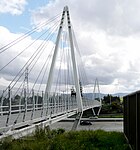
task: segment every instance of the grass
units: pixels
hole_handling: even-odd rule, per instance
[[[74,131],[66,132],[62,129],[54,130],[51,131],[46,128],[45,129],[37,128],[35,132],[32,136],[24,137],[25,138],[15,140],[10,137],[7,138],[0,142],[0,150],[119,150],[129,150],[128,144],[127,144],[125,139],[123,133],[117,132],[108,132],[101,130],[91,131],[93,130],[85,131]]]
[[[97,117],[102,118],[123,118],[123,114],[103,114],[102,116],[102,114]]]

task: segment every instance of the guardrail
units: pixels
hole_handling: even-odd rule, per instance
[[[77,114],[77,110],[78,112],[76,97],[71,97],[70,95],[62,94],[51,95],[48,100],[49,101],[45,101],[43,95],[42,97],[37,94],[33,96],[35,97],[31,97],[27,99],[26,103],[21,102],[22,98],[24,101],[25,97],[21,98],[19,97],[18,101],[11,97],[8,101],[5,97],[2,102],[1,104],[0,102],[0,133],[6,132],[10,130],[14,131],[15,129],[28,126],[32,126],[37,122],[38,124],[38,122],[46,124],[51,124],[55,121],[58,121],[66,118],[72,115]],[[90,100],[86,98],[82,97],[83,105],[83,111],[84,111],[88,109],[96,107],[100,107],[100,102],[96,100]]]

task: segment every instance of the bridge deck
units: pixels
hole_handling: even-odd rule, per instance
[[[77,104],[73,102],[74,103],[69,103],[69,105],[61,104],[60,103],[56,105],[52,104],[49,105],[48,109],[44,107],[44,108],[41,107],[35,110],[33,108],[28,110],[26,113],[23,110],[22,113],[20,109],[20,111],[14,111],[10,113],[12,114],[8,114],[7,111],[1,113],[0,118],[0,133],[6,133],[10,134],[6,131],[16,131],[21,129],[26,130],[26,129],[31,127],[32,129],[35,128],[35,125],[43,124],[45,125],[49,125],[56,122],[64,119],[73,115],[77,114],[78,111]],[[83,111],[96,107],[100,107],[100,102],[96,100],[93,101],[89,100],[83,100]],[[7,119],[8,118],[9,118],[8,122],[6,125]],[[24,117],[24,121],[23,119]]]

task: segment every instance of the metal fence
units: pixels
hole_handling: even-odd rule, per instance
[[[124,133],[126,136],[128,140],[130,145],[131,145],[132,149],[136,150],[140,150],[140,91],[137,91],[137,92],[130,94],[126,96],[124,96]]]
[[[11,130],[13,131],[18,129],[22,127],[31,126],[37,123],[47,122],[49,124],[56,122],[71,116],[77,114],[78,111],[77,102],[76,96],[71,96],[70,94],[60,93],[50,93],[46,99],[45,101],[44,93],[36,93],[32,90],[32,95],[26,97],[26,95],[16,95],[16,96],[11,94],[12,92],[6,97],[2,96],[0,98],[0,134],[6,133],[6,132]],[[85,98],[87,97],[82,97],[83,111],[96,107],[101,107],[101,103],[97,100],[92,100]]]

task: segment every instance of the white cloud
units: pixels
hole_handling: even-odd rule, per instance
[[[50,3],[33,11],[32,14],[32,20],[35,24],[45,19],[51,18],[60,12],[62,12],[63,7],[67,5],[69,6],[72,23],[74,27],[76,36],[79,46],[81,52],[83,57],[90,83],[94,83],[95,78],[98,77],[100,82],[102,86],[103,92],[112,92],[113,90],[109,90],[109,86],[112,89],[114,86],[114,82],[118,81],[118,88],[116,88],[114,92],[118,92],[122,91],[127,92],[138,90],[140,87],[139,80],[140,82],[140,67],[139,69],[140,64],[139,59],[140,61],[140,23],[139,19],[140,11],[140,1],[136,0],[132,1],[130,0],[126,1],[118,0],[105,0],[107,1],[99,0],[90,0],[86,1],[84,0],[80,0],[80,2],[76,0],[67,1],[63,0],[56,0],[54,1],[50,1]]]
[[[10,81],[14,79],[14,78],[25,64],[30,58],[33,54],[34,53],[35,53],[34,58],[36,56],[37,52],[36,53],[35,52],[35,51],[39,50],[41,51],[38,47],[43,43],[43,40],[38,40],[36,41],[29,36],[28,36],[23,40],[22,40],[11,47],[10,46],[7,50],[2,53],[0,53],[0,76],[2,79],[8,80]],[[45,61],[54,46],[53,42],[49,41],[47,43],[47,48],[49,49],[42,51],[42,52],[41,59],[39,60],[34,68],[34,73],[31,72],[30,81],[32,82],[36,77],[40,71],[42,65]],[[11,33],[9,30],[4,27],[0,26],[0,48],[4,46],[18,38],[21,37],[22,33],[20,34]],[[36,60],[35,58],[34,60],[30,66],[29,69],[29,71],[32,67]],[[9,64],[2,70],[1,70],[8,62]],[[15,56],[16,58],[16,59],[9,63]],[[24,75],[23,73],[22,79],[24,79]],[[17,58],[16,56],[19,54],[20,54]],[[0,51],[1,52],[4,49],[0,50]],[[30,63],[32,59],[29,62],[30,65]],[[23,53],[20,52],[24,51],[23,52]],[[40,54],[39,52],[38,56]],[[4,83],[9,83],[7,82],[6,82]],[[30,44],[33,43],[32,45]]]
[[[56,1],[51,0],[46,6],[43,6],[33,11],[33,19],[35,23],[44,19],[49,18],[56,15],[56,14],[60,13],[65,5],[68,5],[71,15],[73,23],[76,24],[75,28],[78,29],[83,29],[87,28],[90,30],[96,28],[104,30],[108,33],[111,34],[123,35],[123,36],[131,34],[136,33],[139,31],[140,27],[140,22],[138,18],[139,18],[140,12],[139,8],[140,6],[140,1],[138,0],[134,0],[133,2],[130,0],[125,1],[119,0],[105,0],[107,1],[99,0],[90,0],[86,1],[84,0],[80,0],[80,4],[79,5],[79,1],[75,0],[65,1],[67,0],[54,0]]]
[[[0,13],[9,13],[13,15],[18,15],[22,14],[25,8],[24,8],[27,3],[27,1],[25,0],[1,0],[0,3]]]
[[[140,11],[140,1],[136,0],[132,1],[130,0],[126,1],[118,0],[105,0],[107,1],[99,0],[87,0],[89,1],[81,0],[80,1],[74,0],[67,1],[65,0],[52,0],[47,4],[35,10],[32,10],[32,16],[31,20],[34,25],[38,24],[38,23],[51,18],[59,13],[61,13],[64,6],[67,5],[69,6],[71,18],[77,40],[82,56],[83,61],[86,67],[88,79],[90,84],[94,84],[95,77],[98,77],[101,85],[101,92],[109,93],[110,92],[129,92],[137,90],[140,88],[140,51],[140,23],[139,19]],[[12,14],[21,14],[24,9],[26,2],[25,0],[20,1],[18,0],[12,1],[0,1],[0,12],[4,13],[8,12]],[[6,44],[20,35],[12,33],[5,28],[0,27],[0,46],[1,46]],[[28,37],[26,41],[22,42],[20,46],[18,45],[14,47],[13,53],[8,53],[7,57],[5,56],[3,61],[7,61],[15,52],[17,53],[21,46],[23,47],[33,41],[32,37]],[[22,64],[29,55],[30,54],[26,54],[18,60],[18,64]],[[10,70],[6,72],[8,76]],[[1,61],[0,65],[5,62]],[[16,70],[13,70],[14,75]],[[42,41],[38,41],[38,44]],[[33,53],[30,50],[29,53]]]

